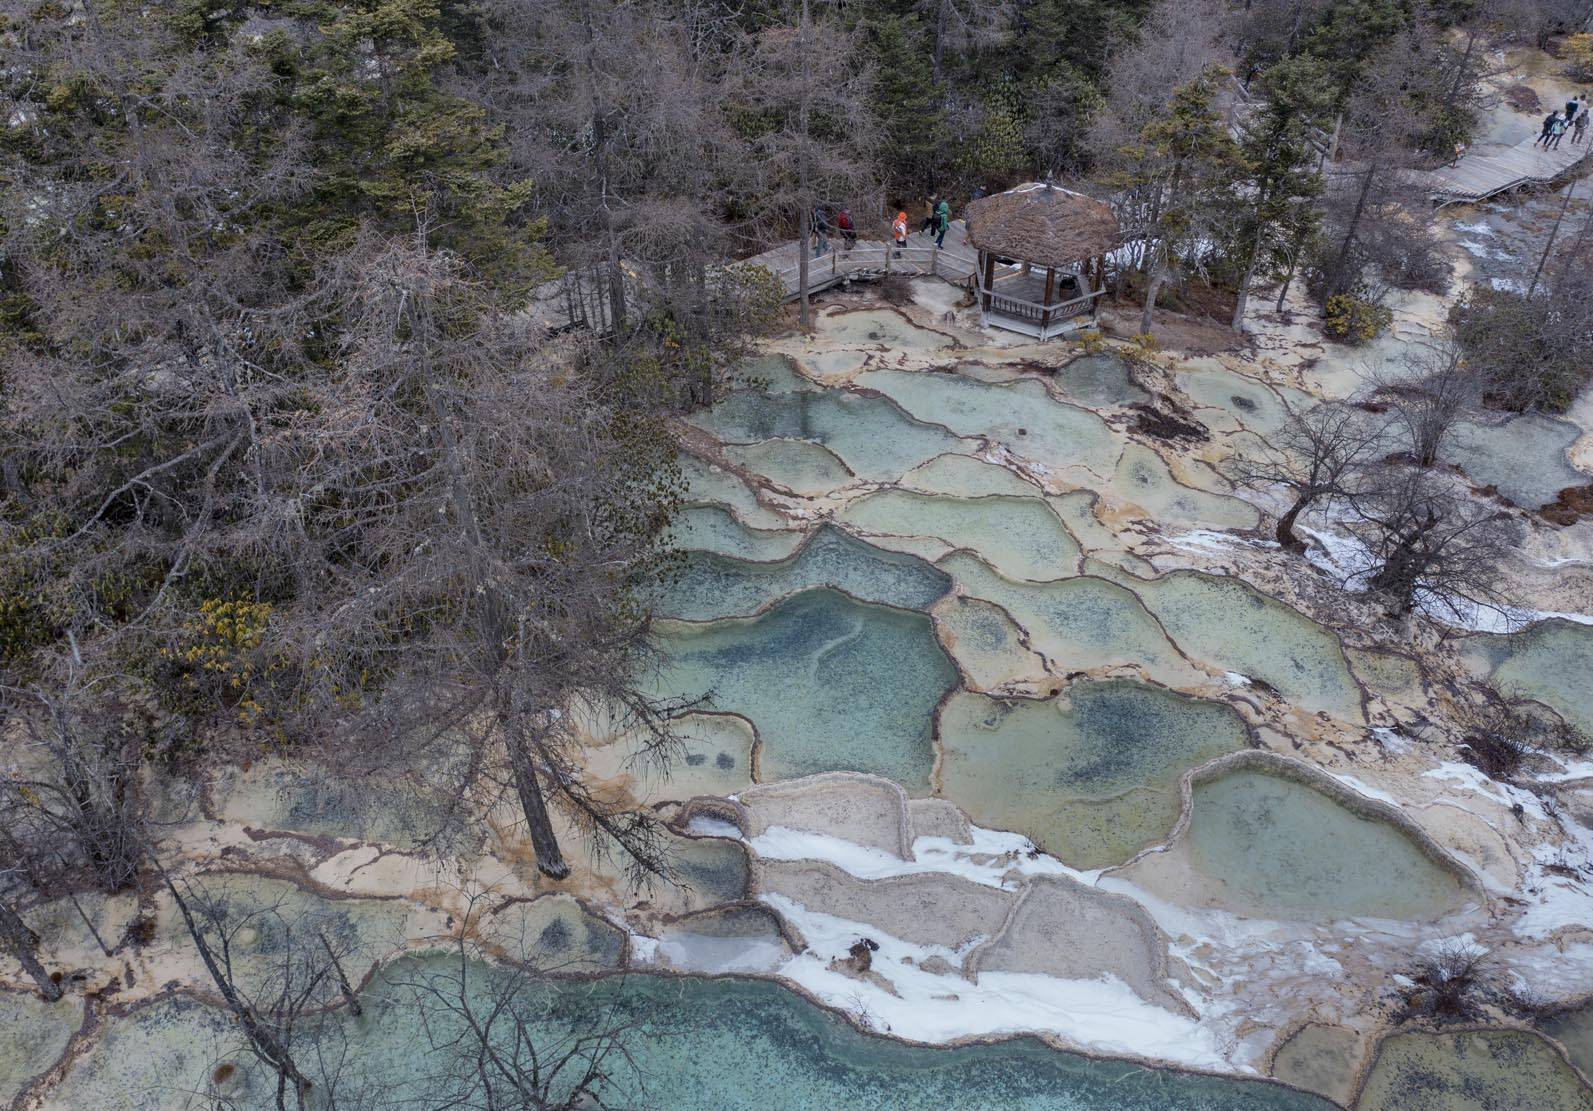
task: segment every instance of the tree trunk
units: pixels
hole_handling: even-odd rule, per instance
[[[509,754],[516,790],[527,825],[540,872],[556,880],[562,880],[568,877],[570,870],[562,855],[531,754],[521,739],[513,738],[508,742]]]
[[[335,952],[323,932],[319,937],[330,961],[345,1003],[356,1018],[363,1014],[363,1008],[345,973]]]
[[[238,1020],[252,1046],[260,1056],[275,1068],[279,1076],[278,1104],[282,1103],[282,1086],[291,1083],[300,1107],[304,1106],[304,1096],[311,1086],[310,1082],[299,1070],[289,1050],[238,993],[231,979],[218,964],[207,940],[195,921],[187,903],[169,876],[162,872],[168,890],[172,896],[205,967],[229,1009]]]
[[[809,52],[809,0],[802,0],[798,45],[800,56],[799,120],[800,142],[798,154],[798,193],[801,209],[799,255],[799,289],[800,299],[799,322],[804,330],[810,326],[810,310],[809,239],[813,202],[808,190],[809,94],[810,67]]]
[[[593,149],[602,221],[609,304],[613,328],[617,332],[623,328],[626,317],[626,299],[623,269],[621,265],[609,185],[609,155],[606,122],[606,105],[600,96],[595,62],[596,38],[589,4],[582,4],[582,19],[586,45],[585,69],[588,77],[588,91],[592,99],[592,113]]]
[[[1299,516],[1310,503],[1312,499],[1307,495],[1301,495],[1279,521],[1276,530],[1277,541],[1285,550],[1302,551],[1306,546],[1294,533],[1293,528]]]
[[[1528,299],[1532,298],[1541,279],[1542,274],[1575,189],[1576,183],[1574,178],[1567,189],[1536,267],[1526,295]]]
[[[1465,49],[1456,70],[1456,74],[1447,92],[1444,103],[1446,109],[1452,110],[1462,88],[1464,84],[1464,79],[1469,67],[1477,37],[1476,28],[1474,24],[1469,30]]]
[[[934,83],[938,86],[941,82],[943,74],[942,63],[945,30],[949,10],[952,0],[940,0],[937,11],[932,58],[932,75]]]
[[[1332,267],[1329,272],[1326,293],[1329,296],[1345,292],[1343,287],[1344,269],[1347,264],[1349,252],[1359,228],[1372,185],[1379,168],[1375,160],[1369,165],[1350,221]]]
[[[1166,278],[1167,267],[1165,260],[1166,250],[1164,245],[1157,249],[1146,291],[1139,327],[1139,335],[1151,335],[1154,306],[1158,293]]]
[[[36,957],[37,937],[9,905],[0,901],[0,944],[15,959],[35,982],[44,998],[52,1002],[61,998],[62,991]]]
[[[1286,272],[1278,294],[1275,307],[1277,312],[1282,313],[1285,305],[1287,294],[1291,285],[1295,270],[1295,265],[1292,259]]]

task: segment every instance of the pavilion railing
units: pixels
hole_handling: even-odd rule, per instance
[[[1065,300],[1045,303],[1015,297],[980,283],[979,290],[981,295],[988,298],[987,310],[1038,323],[1065,320],[1088,312],[1094,300],[1104,294],[1105,290],[1096,290]]]

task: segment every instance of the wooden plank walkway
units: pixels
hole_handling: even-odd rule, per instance
[[[910,234],[907,247],[899,248],[882,241],[859,239],[855,247],[846,249],[837,235],[829,238],[830,251],[810,259],[809,286],[813,293],[853,280],[872,279],[892,273],[937,276],[955,284],[967,284],[977,270],[977,253],[965,243],[966,228],[961,220],[952,222],[947,231],[944,248],[936,249],[933,237],[919,233]],[[800,295],[800,245],[795,241],[789,241],[736,265],[760,265],[771,271],[781,283],[787,301]]]
[[[1513,147],[1465,154],[1457,164],[1426,172],[1421,176],[1433,201],[1438,204],[1477,202],[1507,191],[1529,185],[1547,185],[1575,169],[1593,153],[1593,133],[1580,144],[1573,144],[1568,134],[1557,149],[1545,150],[1529,137]]]

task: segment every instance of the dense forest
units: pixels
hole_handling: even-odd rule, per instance
[[[457,804],[428,834],[439,853],[501,799],[527,824],[544,874],[566,876],[569,828],[642,879],[671,873],[657,819],[587,788],[579,754],[597,707],[662,766],[677,751],[672,704],[650,694],[649,593],[673,568],[660,539],[682,494],[669,417],[713,399],[716,380],[785,312],[763,276],[723,264],[802,234],[814,207],[849,207],[876,237],[893,211],[1039,179],[1063,180],[1110,203],[1123,230],[1112,295],[1142,309],[1138,331],[1150,343],[1159,310],[1198,312],[1240,329],[1250,300],[1307,289],[1331,337],[1366,341],[1386,325],[1390,289],[1444,289],[1450,273],[1406,172],[1447,162],[1472,140],[1494,45],[1545,42],[1582,28],[1586,5],[1572,0],[936,0],[722,4],[719,0],[177,0],[3,3],[0,154],[0,686],[7,739],[26,743],[0,783],[0,940],[15,954],[31,948],[17,910],[42,893],[158,884],[176,784],[204,765],[290,751],[339,775],[421,765]],[[1587,376],[1593,307],[1587,222],[1572,228],[1526,292],[1480,291],[1455,309],[1459,349],[1439,373],[1509,409],[1562,409]],[[597,289],[605,328],[554,330],[526,306],[557,282]]]

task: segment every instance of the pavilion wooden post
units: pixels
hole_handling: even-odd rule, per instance
[[[983,311],[988,312],[991,306],[991,302],[994,277],[995,254],[991,252],[981,252],[980,258],[982,275],[981,284],[981,303]]]
[[[1050,307],[1054,290],[1055,276],[1054,267],[1047,266],[1040,322],[1041,338],[1045,338],[1044,334],[1050,322],[1051,309]]]

